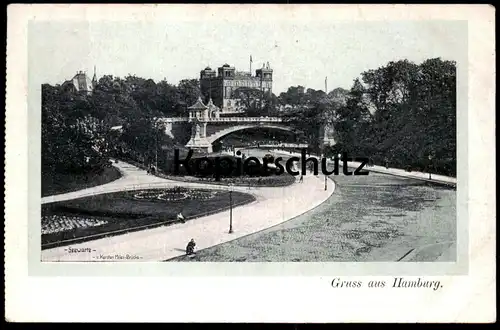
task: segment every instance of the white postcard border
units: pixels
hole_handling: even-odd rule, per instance
[[[297,18],[290,6],[270,6],[264,10],[270,15],[280,13],[285,19],[315,19],[338,17],[344,19],[447,19],[468,21],[468,68],[458,62],[458,104],[457,108],[458,154],[457,221],[459,259],[457,263],[187,263],[114,263],[110,264],[60,263],[40,263],[40,252],[39,117],[34,117],[40,101],[39,95],[32,95],[27,65],[27,39],[28,19],[50,19],[61,14],[66,19],[110,19],[126,18],[159,19],[160,7],[133,5],[104,9],[98,5],[86,5],[87,11],[76,5],[10,5],[8,12],[5,184],[5,249],[7,315],[14,320],[104,320],[120,318],[130,320],[222,320],[292,322],[328,322],[342,320],[427,321],[482,320],[496,317],[491,308],[494,296],[488,292],[494,292],[495,192],[490,184],[495,181],[494,162],[494,51],[494,8],[487,6],[458,5],[428,6],[343,5],[334,9],[318,6],[296,5],[303,15]],[[439,302],[430,302],[432,295],[427,292],[412,292],[410,301],[406,292],[396,291],[384,292],[382,300],[377,300],[371,309],[361,307],[382,297],[372,290],[333,292],[329,285],[333,276],[388,276],[392,275],[468,275],[444,278],[445,288],[439,295]],[[172,16],[211,19],[207,10],[215,6],[201,5],[197,9],[193,6],[169,6]],[[225,306],[225,312],[209,308],[204,311],[188,312],[183,310],[194,293],[198,303],[224,303],[224,297],[232,297],[233,303]],[[280,308],[260,296],[258,305],[262,310],[252,318],[245,311],[256,309],[257,294],[268,291],[279,296]],[[145,303],[147,299],[162,303],[135,314],[125,304],[124,300]],[[304,298],[315,299],[314,303],[330,301],[335,313],[325,307],[299,309]],[[71,294],[79,299],[72,300],[73,306],[87,304],[86,312],[78,314],[78,308],[65,307],[61,304],[71,298]],[[249,7],[217,5],[220,10],[244,11]],[[116,305],[105,310],[103,303],[113,297]],[[405,304],[413,302],[418,311],[403,309]],[[189,279],[170,277],[187,275],[202,276]],[[292,304],[289,290],[293,290],[297,304]],[[265,15],[249,15],[253,19],[265,19]],[[166,295],[175,297],[174,301],[164,301]],[[473,226],[467,227],[467,219],[474,219]],[[234,278],[212,276],[240,275]],[[154,292],[161,296],[154,298],[148,295]],[[172,312],[165,316],[166,305]],[[192,15],[182,16],[188,9]],[[142,279],[143,275],[157,278]],[[442,307],[433,312],[437,304]],[[457,299],[468,300],[461,304]]]

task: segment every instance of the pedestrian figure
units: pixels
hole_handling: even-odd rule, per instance
[[[183,222],[181,223],[185,223],[185,218],[182,213],[183,212],[179,212],[179,214],[177,216],[177,220]]]
[[[186,253],[187,255],[191,255],[195,253],[194,251],[196,244],[194,240],[195,239],[191,239],[188,243],[186,247]]]
[[[309,165],[308,163],[308,169],[311,174],[314,170],[314,165],[310,163]]]
[[[387,170],[389,167],[389,160],[386,156],[385,161],[385,166]]]
[[[303,175],[301,175],[299,179],[299,183],[302,183],[303,181]]]

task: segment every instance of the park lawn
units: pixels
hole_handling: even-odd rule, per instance
[[[63,217],[80,217],[84,219],[95,219],[108,222],[97,227],[75,228],[71,230],[42,234],[42,249],[71,244],[109,236],[122,234],[129,232],[178,222],[175,218],[180,211],[188,221],[195,218],[219,212],[229,208],[229,192],[223,191],[216,191],[213,198],[201,200],[197,199],[186,199],[174,201],[156,200],[138,200],[133,198],[135,191],[127,191],[93,196],[73,200],[42,205],[42,216]],[[233,207],[245,204],[255,200],[253,195],[237,192],[232,192],[232,202]],[[183,188],[183,191],[207,192],[209,190]],[[70,239],[77,239],[70,242],[62,242]],[[147,190],[153,192],[162,190]],[[111,233],[115,231],[121,231],[118,233]]]
[[[287,174],[281,174],[283,175],[267,176],[263,176],[253,177],[249,176],[231,177],[221,177],[219,182],[214,180],[216,179],[207,177],[205,178],[201,177],[189,176],[162,175],[160,176],[170,180],[188,182],[197,182],[209,184],[220,185],[224,186],[230,184],[237,186],[266,187],[283,187],[288,186],[294,183],[296,179],[294,176]]]
[[[279,175],[251,176],[245,175],[226,177],[220,177],[220,181],[217,181],[212,177],[191,176],[186,174],[182,175],[177,175],[165,173],[160,171],[160,173],[156,173],[157,176],[170,180],[184,182],[195,182],[209,184],[227,186],[229,183],[235,186],[266,187],[283,187],[291,185],[296,181],[296,177],[286,173]],[[147,167],[140,163],[130,159],[126,159],[125,161],[130,163],[142,169],[147,170]],[[224,155],[223,156],[235,159],[235,157]],[[222,155],[216,154],[217,157]]]
[[[111,166],[112,167],[105,167],[101,173],[64,174],[60,173],[42,175],[42,180],[41,184],[42,188],[42,197],[76,191],[105,184],[119,179],[122,175],[116,168]]]

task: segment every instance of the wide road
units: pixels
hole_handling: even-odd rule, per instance
[[[322,205],[298,217],[269,229],[223,244],[199,251],[196,257],[188,259],[181,257],[171,261],[282,261],[397,261],[408,255],[412,256],[412,261],[455,261],[455,253],[443,253],[456,239],[456,192],[454,188],[448,188],[420,181],[371,172],[368,176],[331,176],[336,183],[335,193]],[[265,152],[253,150],[249,155],[260,157]],[[412,250],[418,251],[422,247],[432,247],[422,249],[422,253],[408,253]]]

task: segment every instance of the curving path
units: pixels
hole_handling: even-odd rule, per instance
[[[146,171],[125,162],[120,162],[113,164],[121,173],[122,177],[109,183],[102,185],[67,193],[49,196],[42,198],[42,204],[43,204],[68,200],[112,192],[153,188],[162,188],[166,187],[179,186],[197,188],[224,189],[228,189],[221,186],[191,182],[184,182],[165,179],[152,175],[148,175]],[[233,191],[241,191],[246,192],[249,188],[241,187],[233,187]]]
[[[44,250],[40,253],[42,261],[159,261],[183,255],[186,244],[193,237],[197,243],[197,249],[203,249],[239,238],[271,227],[298,216],[320,205],[334,193],[335,184],[330,180],[325,191],[324,178],[306,175],[302,183],[295,183],[290,186],[274,188],[261,187],[249,189],[245,187],[233,187],[233,191],[240,191],[253,194],[256,198],[254,202],[233,208],[233,233],[229,235],[229,210],[189,221],[184,224],[177,224],[125,234],[67,246]],[[78,191],[42,198],[42,204],[118,191],[177,186],[197,188],[225,189],[215,185],[174,181],[148,175],[145,171],[127,163],[121,162],[114,164],[124,175],[119,179],[107,184]],[[69,248],[79,252],[70,253]]]
[[[431,174],[429,179],[429,173],[423,172],[419,172],[415,171],[409,172],[403,169],[393,168],[387,168],[377,165],[371,166],[373,167],[364,166],[363,171],[367,171],[407,178],[430,182],[452,186],[456,186],[458,180],[454,177],[445,176],[443,175]],[[279,149],[270,150],[275,154],[279,154],[287,156],[293,156],[300,157],[302,154],[294,152],[290,153]],[[348,162],[348,167],[356,169],[362,163],[356,162]],[[330,158],[326,163],[333,166],[333,162]],[[310,155],[311,158],[315,158],[319,160],[319,157],[314,155]],[[342,167],[342,162],[338,162],[341,169]]]

